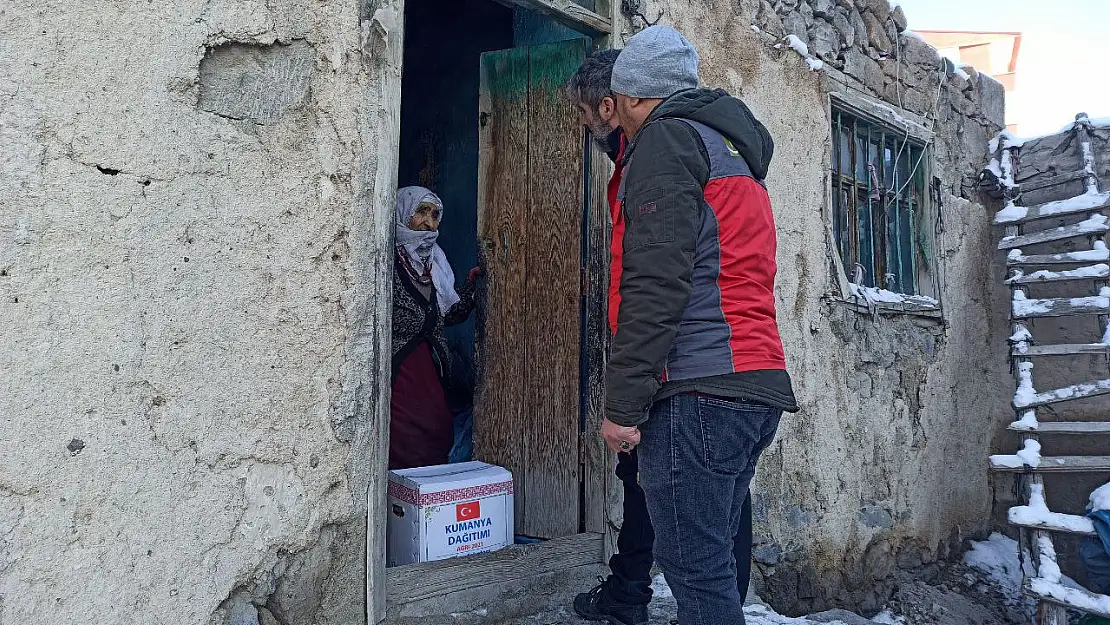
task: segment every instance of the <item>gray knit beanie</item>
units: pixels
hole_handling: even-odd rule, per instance
[[[636,98],[665,99],[679,91],[698,87],[698,55],[692,44],[676,30],[667,26],[652,26],[633,36],[621,51],[612,69],[611,90],[615,93]]]

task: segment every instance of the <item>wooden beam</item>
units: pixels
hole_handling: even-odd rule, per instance
[[[1012,431],[1016,431],[1039,435],[1046,434],[1110,434],[1110,422],[1093,421],[1095,422],[1039,422],[1037,428],[1033,429],[1028,429],[1017,427],[1012,425],[1007,428]]]
[[[1024,216],[1019,217],[995,219],[995,223],[999,225],[1024,224],[1036,220],[1058,218],[1096,212],[1110,208],[1110,194],[1103,193],[1080,196],[1028,207]]]
[[[1022,352],[1016,348],[1012,350],[1012,357],[1019,358],[1049,356],[1062,356],[1090,354],[1098,354],[1110,356],[1110,345],[1102,343],[1086,343],[1084,344],[1052,344],[1027,346]]]
[[[546,573],[561,571],[579,566],[600,564],[603,560],[603,535],[596,533],[584,533],[531,545],[514,545],[492,553],[432,562],[389,568],[386,573],[388,603],[392,610],[396,605],[442,596],[491,584],[522,579]]]
[[[1004,250],[1020,248],[1025,246],[1059,241],[1084,236],[1093,237],[1109,231],[1110,227],[1104,223],[1100,224],[1077,223],[1072,225],[1038,231],[1027,234],[1015,236],[1008,236],[1002,239],[998,245],[998,250]]]
[[[1089,530],[1079,530],[1078,528],[1063,524],[1055,524],[1044,521],[1040,521],[1033,523],[1019,523],[1011,520],[1009,524],[1019,527],[1035,530],[1039,530],[1056,533],[1086,536],[1096,536],[1093,527]],[[1086,517],[1082,517],[1075,515],[1058,515],[1062,517],[1073,517],[1081,522],[1086,520],[1089,525],[1089,521]]]
[[[1078,384],[1054,390],[1037,393],[1033,396],[1032,400],[1028,402],[1023,401],[1020,403],[1015,400],[1014,405],[1015,410],[1023,410],[1110,394],[1110,379]]]
[[[604,375],[609,344],[608,307],[610,215],[607,197],[608,182],[613,171],[613,164],[601,148],[593,141],[588,141],[589,157],[589,185],[585,194],[587,209],[587,244],[586,264],[583,270],[583,291],[585,295],[585,350],[586,386],[585,427],[582,433],[584,529],[589,532],[612,533],[608,518],[608,503],[616,488],[614,477],[614,455],[606,446],[599,433],[604,416]]]
[[[1022,255],[1015,258],[1008,258],[1006,266],[1036,266],[1041,265],[1048,266],[1071,265],[1079,265],[1091,262],[1096,262],[1110,260],[1110,252],[1095,250],[1086,250],[1079,252],[1038,255]],[[1079,258],[1075,254],[1080,254]]]
[[[1025,465],[1013,467],[992,464],[991,469],[996,472],[1023,473],[1082,473],[1091,472],[1095,473],[1110,472],[1110,456],[1046,456],[1041,458],[1039,465],[1035,468]]]
[[[1082,180],[1086,178],[1086,172],[1081,170],[1066,173],[1047,178],[1038,175],[1027,182],[1020,180],[1017,181],[1020,187],[1023,192],[1029,192],[1045,188],[1078,180]]]
[[[1079,315],[1088,314],[1105,314],[1110,313],[1110,300],[1102,297],[1093,296],[1082,298],[1053,298],[1022,300],[1013,302],[1013,319],[1030,319]],[[1024,304],[1019,308],[1019,301]]]
[[[1009,285],[1036,284],[1071,281],[1104,279],[1110,277],[1110,265],[1099,264],[1066,271],[1054,272],[1036,272],[1007,279],[1005,283]]]
[[[604,36],[612,33],[612,24],[610,18],[596,13],[569,0],[497,0],[502,4],[510,7],[515,6],[535,11],[547,16],[568,27],[591,37]]]
[[[1098,606],[1106,605],[1103,600],[1106,595],[1099,595],[1083,589],[1068,589],[1057,583],[1047,584],[1042,586],[1037,582],[1044,581],[1034,578],[1027,581],[1024,588],[1025,593],[1030,595],[1041,601],[1095,615],[1110,619],[1110,611]],[[1041,592],[1042,587],[1046,592]]]

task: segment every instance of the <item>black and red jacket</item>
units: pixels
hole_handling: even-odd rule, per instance
[[[741,101],[720,90],[697,89],[680,92],[658,105],[629,145],[622,144],[609,190],[613,227],[609,317],[614,342],[606,374],[608,419],[620,425],[636,425],[646,420],[652,402],[685,391],[758,401],[790,411],[797,411],[777,325],[774,299],[776,228],[764,181],[774,148],[769,133]]]

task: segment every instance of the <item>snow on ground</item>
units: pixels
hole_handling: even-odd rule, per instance
[[[816,625],[817,621],[813,621],[802,618],[793,618],[780,615],[768,606],[757,604],[745,606],[745,614],[747,625]],[[655,600],[668,600],[673,601],[673,594],[667,583],[663,574],[659,573],[654,576],[652,583],[653,596]],[[842,622],[836,621],[824,625],[847,625]]]
[[[871,620],[881,625],[905,625],[906,622],[904,618],[893,614],[889,610],[885,610],[872,618]]]
[[[1013,604],[1022,602],[1021,588],[1023,576],[1022,564],[1018,557],[1018,546],[1015,540],[997,532],[992,534],[986,541],[972,542],[972,547],[964,556],[964,564],[987,575],[1003,592],[1006,599]],[[1032,566],[1028,556],[1025,560],[1025,571],[1032,575]]]

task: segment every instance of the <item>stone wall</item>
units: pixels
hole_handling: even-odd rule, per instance
[[[392,222],[401,32],[397,2],[282,0],[73,3],[15,0],[0,8],[0,447],[0,623],[11,625],[89,623],[350,624],[366,621],[366,492],[380,496],[384,462],[378,451],[384,407],[377,402],[388,356],[389,265],[380,261]]]
[[[1003,90],[999,83],[966,67],[966,78],[942,62],[933,49],[904,31],[906,18],[883,0],[678,1],[659,0],[642,5],[642,15],[675,25],[690,37],[702,56],[702,81],[742,96],[776,139],[776,152],[767,183],[779,226],[778,315],[802,412],[784,418],[778,439],[764,456],[754,488],[757,574],[763,596],[781,610],[797,614],[839,605],[865,611],[878,609],[900,571],[929,575],[937,560],[958,554],[962,539],[985,533],[990,525],[991,498],[986,462],[992,440],[1008,412],[1010,380],[1006,352],[1006,294],[998,287],[1003,271],[989,222],[990,212],[973,193],[977,173],[987,160],[987,142],[1003,125]],[[937,275],[944,318],[861,313],[841,301],[842,278],[827,234],[830,176],[829,92],[867,97],[932,130],[939,205],[925,240]],[[782,38],[792,34],[808,45],[809,63]]]

